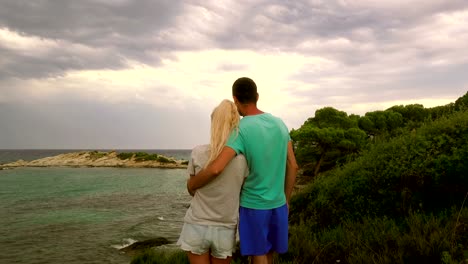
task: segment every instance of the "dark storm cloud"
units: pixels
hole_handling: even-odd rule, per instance
[[[112,1],[94,1],[90,0],[76,1],[48,0],[34,1],[12,0],[0,2],[0,28],[19,33],[24,37],[38,37],[44,40],[60,42],[63,47],[57,48],[45,54],[25,55],[13,49],[0,48],[0,56],[8,62],[4,65],[0,64],[0,80],[7,77],[28,78],[45,77],[59,75],[68,70],[95,69],[112,69],[126,67],[126,60],[134,60],[154,65],[158,63],[161,56],[172,48],[170,43],[165,43],[163,39],[157,38],[160,31],[170,26],[174,19],[181,11],[181,1],[153,1],[149,0],[129,1],[116,0]],[[97,51],[92,54],[85,54],[69,45],[80,45]]]
[[[21,54],[14,50],[0,49],[1,58],[9,58],[7,65],[0,64],[0,78],[7,76],[30,78],[53,76],[67,70],[119,68],[125,67],[128,59],[156,66],[162,57],[169,56],[171,51],[206,48],[248,49],[260,51],[283,50],[335,59],[350,65],[358,65],[367,61],[378,59],[381,53],[395,53],[402,49],[407,40],[397,33],[419,25],[430,24],[434,15],[468,8],[468,2],[463,0],[444,1],[432,0],[406,3],[402,1],[390,2],[328,1],[254,1],[242,3],[236,2],[228,3],[204,1],[156,0],[84,0],[80,1],[62,0],[9,0],[0,2],[0,27],[28,36],[35,36],[46,39],[65,41],[64,45],[77,44],[99,50],[100,56],[85,54],[72,48],[55,50],[50,54],[32,57]],[[217,29],[212,31],[200,30],[189,18],[188,10],[203,10],[220,19],[207,28]],[[180,41],[181,32],[201,35],[208,43]],[[210,22],[204,20],[203,15],[195,15],[202,25]],[[432,56],[429,51],[421,52],[420,56]]]
[[[0,12],[0,25],[25,34],[54,39],[65,39],[74,42],[89,44],[112,44],[121,37],[122,42],[127,38],[136,37],[134,38],[146,37],[170,25],[173,19],[180,11],[182,1],[172,0],[134,0],[130,1],[114,0],[103,1],[95,0],[82,0],[78,1],[66,0],[40,0],[36,1],[22,0],[2,1]]]

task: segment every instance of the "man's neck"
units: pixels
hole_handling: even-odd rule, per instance
[[[244,112],[244,116],[249,116],[263,114],[264,112],[260,110],[254,105],[245,105]]]

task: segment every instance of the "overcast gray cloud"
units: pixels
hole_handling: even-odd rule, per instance
[[[155,50],[163,53],[168,51],[173,47],[172,43],[154,40],[161,32],[172,24],[175,17],[180,14],[182,7],[181,1],[175,0],[160,0],[156,1],[148,0],[129,1],[125,0],[108,1],[94,0],[73,1],[51,0],[32,1],[24,0],[9,0],[0,2],[0,26],[8,29],[26,37],[31,36],[51,40],[60,47],[46,53],[33,55],[20,51],[0,47],[0,56],[8,62],[1,68],[2,72],[0,78],[11,76],[21,78],[35,78],[59,75],[68,70],[93,69],[110,69],[125,67],[127,59],[140,61],[150,64],[158,64],[162,54],[154,53]]]
[[[209,123],[205,119],[221,98],[230,98],[230,86],[236,77],[248,75],[258,81],[262,104],[283,117],[290,128],[296,128],[319,108],[329,105],[347,112],[360,114],[399,102],[416,102],[447,103],[466,93],[468,89],[468,27],[468,2],[464,0],[327,1],[315,0],[285,1],[183,0],[35,0],[6,0],[0,2],[0,148],[118,148],[188,148],[206,141]]]
[[[170,26],[176,16],[180,14],[182,7],[182,2],[177,0],[160,0],[156,1],[150,0],[84,0],[80,1],[42,0],[38,1],[17,0],[13,1],[1,1],[0,22],[3,26],[19,32],[46,38],[68,40],[75,43],[98,45],[118,45],[119,36],[123,43],[132,41],[131,37],[142,38],[154,34]]]
[[[166,149],[186,147],[207,142],[209,133],[209,113],[195,104],[191,106],[184,112],[174,112],[166,108],[159,108],[137,102],[125,104],[105,104],[99,102],[70,97],[66,100],[59,100],[55,99],[33,103],[6,103],[0,104],[0,117],[1,123],[0,146],[7,149],[24,148],[40,148],[47,149],[51,148],[102,149],[122,148],[131,149]]]

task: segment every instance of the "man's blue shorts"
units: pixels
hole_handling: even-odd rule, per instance
[[[245,208],[241,206],[239,210],[239,225],[240,247],[241,255],[247,256],[254,256],[265,255],[271,251],[279,253],[285,253],[288,248],[288,209],[286,204],[278,208],[265,210]]]

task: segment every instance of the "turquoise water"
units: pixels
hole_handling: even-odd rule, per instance
[[[164,237],[175,243],[183,223],[183,218],[190,199],[185,189],[186,173],[184,169],[158,169],[140,168],[136,169],[114,168],[18,168],[0,171],[0,246],[0,263],[130,263],[131,257],[120,253],[118,249],[132,242],[158,237]]]

